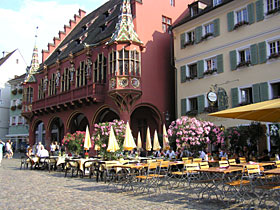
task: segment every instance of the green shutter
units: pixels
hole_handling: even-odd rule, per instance
[[[249,24],[253,24],[255,21],[255,16],[254,3],[252,3],[247,6],[248,16],[248,20]]]
[[[201,41],[202,33],[202,26],[199,26],[195,28],[195,42],[196,44],[200,42]]]
[[[204,74],[203,75],[204,71],[204,61],[203,60],[199,60],[197,63],[197,77],[200,78],[198,79],[203,78]]]
[[[253,96],[253,103],[261,102],[260,101],[260,84],[255,84],[252,86]]]
[[[181,83],[187,82],[186,81],[186,66],[184,65],[185,66],[181,66],[181,75],[180,73],[181,79]]]
[[[213,22],[214,26],[214,34],[213,32],[214,37],[216,37],[220,35],[220,20],[219,19],[215,19]]]
[[[233,31],[234,27],[234,15],[233,10],[231,13],[230,11],[227,15],[228,30],[229,32],[232,31]]]
[[[186,114],[187,106],[186,108],[187,104],[186,101],[187,103],[186,98],[183,99],[181,99],[181,116],[185,116]]]
[[[223,71],[223,54],[221,54],[217,56],[217,73],[223,73],[224,69]]]
[[[258,43],[259,57],[259,63],[265,63],[267,59],[266,44],[266,42],[260,42],[262,43]]]
[[[198,109],[198,114],[202,113],[203,111],[204,113],[205,103],[205,99],[204,95],[201,95],[197,97]]]
[[[184,33],[180,35],[180,37],[181,49],[184,49],[185,47],[185,38],[186,34]]]
[[[227,95],[225,91],[218,91],[218,96],[217,94],[218,98],[218,109],[219,111],[223,110],[227,108],[227,102],[228,98],[227,100]]]
[[[265,101],[269,99],[268,87],[268,83],[266,82],[262,83],[260,83],[260,99],[261,101]]]
[[[264,11],[263,0],[259,0],[257,1],[256,2],[256,19],[257,23],[258,21],[262,21],[264,18]]]
[[[236,107],[240,104],[239,103],[238,88],[232,88],[231,91],[232,107]]]
[[[254,65],[258,64],[258,51],[257,46],[258,45],[254,44],[250,46],[250,52],[251,60],[251,64]]]
[[[230,66],[231,70],[236,70],[237,66],[237,59],[236,50],[232,50],[234,51],[230,51],[229,56],[230,54]]]

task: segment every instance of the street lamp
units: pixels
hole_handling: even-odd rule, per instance
[[[163,114],[165,115],[165,120],[168,128],[169,125],[170,117],[170,115],[168,111],[167,111]]]

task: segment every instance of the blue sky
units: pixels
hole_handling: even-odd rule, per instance
[[[53,37],[58,36],[58,32],[64,30],[64,25],[68,25],[70,19],[74,19],[74,14],[78,14],[78,9],[83,9],[88,14],[92,11],[100,6],[108,0],[0,0],[0,24],[1,28],[0,39],[0,59],[2,56],[2,52],[5,51],[10,52],[18,48],[27,64],[30,65],[32,55],[32,51],[35,44],[35,35],[37,32],[38,36],[36,42],[39,52],[43,49],[47,49],[48,42],[53,43]],[[41,63],[41,53],[39,53],[39,58]],[[36,28],[38,25],[38,30],[36,33]]]

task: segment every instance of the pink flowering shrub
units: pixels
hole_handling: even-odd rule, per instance
[[[104,158],[115,159],[115,156],[122,151],[123,144],[125,136],[126,127],[126,123],[122,120],[115,120],[112,122],[105,122],[97,124],[94,124],[94,129],[92,137],[94,144],[99,146],[100,148],[100,153]],[[118,144],[120,148],[120,150],[114,153],[111,153],[107,152],[108,143],[111,126],[113,127]]]
[[[85,139],[85,132],[83,131],[76,131],[76,132],[72,134],[68,133],[65,135],[62,141],[62,145],[64,145],[69,152],[79,154],[83,151],[83,147]]]
[[[202,121],[198,120],[195,118],[190,118],[186,116],[184,116],[174,121],[173,121],[169,127],[168,132],[168,136],[176,142],[176,144],[177,148],[181,148],[188,145],[191,147],[201,148],[208,144],[223,144],[224,141],[223,132],[219,127],[208,121]]]

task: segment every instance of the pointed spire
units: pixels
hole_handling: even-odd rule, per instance
[[[132,19],[131,9],[130,0],[123,0],[122,3],[120,10],[121,10],[121,13],[118,18],[119,19],[117,25],[116,23],[115,32],[112,34],[111,39],[107,44],[110,44],[114,42],[135,42],[140,44],[144,44],[143,43],[139,38],[135,30],[134,31],[133,17]]]
[[[32,58],[31,63],[27,70],[27,75],[25,81],[26,82],[35,82],[36,80],[34,75],[37,71],[39,67],[38,50],[37,45],[36,47],[37,34],[38,27],[36,27],[35,44],[33,50]]]

